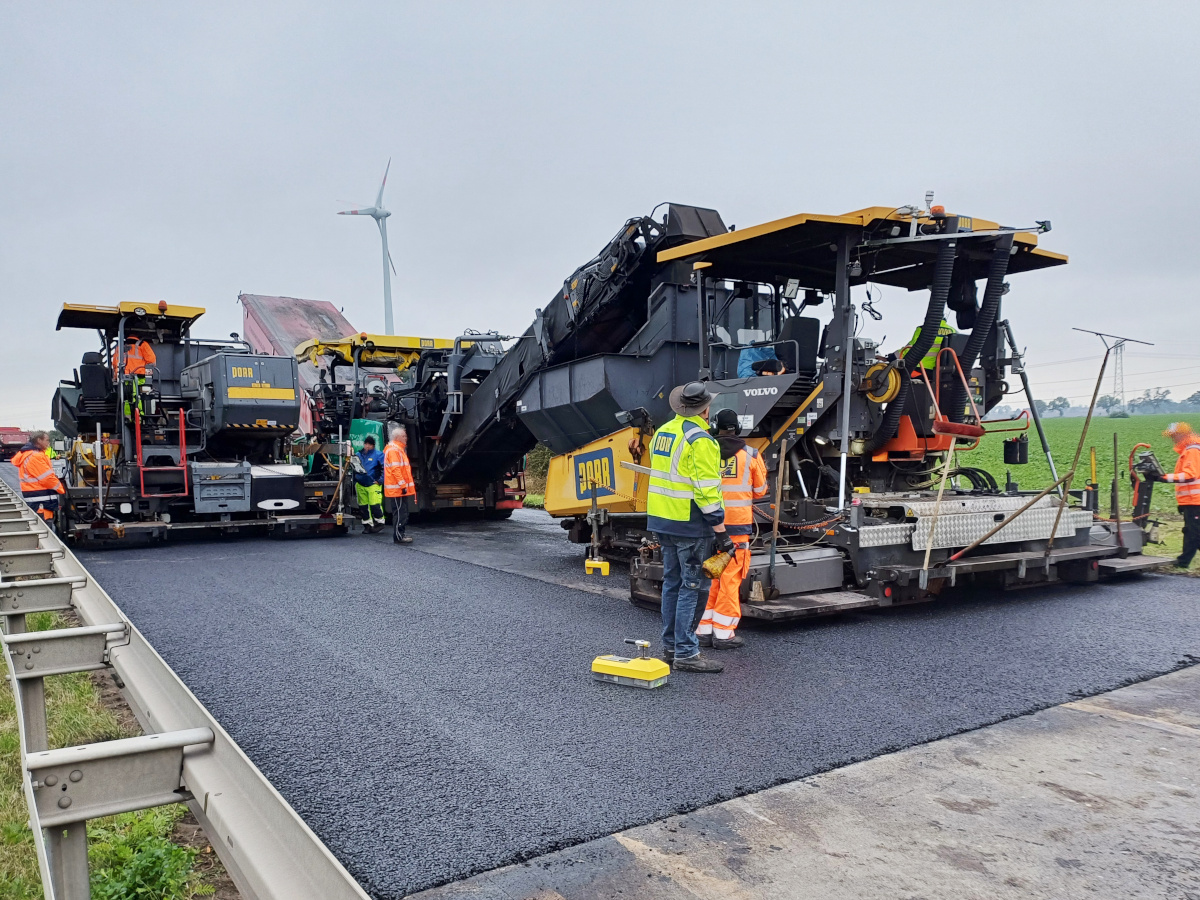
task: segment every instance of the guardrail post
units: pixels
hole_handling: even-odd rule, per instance
[[[108,662],[109,634],[127,638],[129,628],[125,623],[27,633],[22,620],[22,632],[4,635],[3,643],[11,658],[11,669],[16,680],[15,688],[20,694],[20,714],[24,723],[27,753],[48,750],[44,678],[48,676],[104,668]]]
[[[90,900],[90,877],[87,852],[86,821],[80,821],[45,829],[47,855],[50,859],[55,900]]]
[[[210,728],[196,728],[26,754],[25,763],[33,794],[32,825],[43,828],[55,900],[88,900],[90,893],[87,859],[86,820],[193,799],[183,784],[184,749],[190,747],[211,745],[215,735]]]

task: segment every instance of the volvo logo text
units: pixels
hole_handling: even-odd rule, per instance
[[[760,387],[743,389],[744,394],[747,396],[773,396],[778,394],[778,388],[773,386],[769,387]]]

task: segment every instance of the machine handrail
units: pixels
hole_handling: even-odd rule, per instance
[[[133,410],[135,437],[136,464],[138,471],[141,496],[146,497],[164,498],[185,497],[189,495],[185,421],[185,413],[183,409],[179,409],[179,448],[180,466],[145,466],[143,461],[141,421],[140,412],[135,406]],[[165,493],[147,494],[145,486],[144,475],[146,471],[155,472],[180,471],[183,475],[183,491],[176,493]]]
[[[1018,432],[1023,433],[1028,432],[1031,426],[1031,421],[1028,409],[1024,409],[1016,416],[1008,419],[986,420],[980,424],[985,424],[985,430],[987,434],[998,433]],[[1024,420],[1024,427],[1008,428],[994,428],[986,427],[986,424],[1002,424],[1019,422]]]

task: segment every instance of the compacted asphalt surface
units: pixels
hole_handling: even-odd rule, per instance
[[[415,544],[396,548],[387,534],[319,540],[251,539],[79,554],[92,573],[337,856],[375,897],[393,898],[699,806],[1167,672],[1200,658],[1200,580],[1154,575],[1126,583],[968,595],[908,608],[849,615],[794,627],[744,628],[746,649],[720,654],[728,668],[719,676],[675,674],[664,689],[648,691],[592,682],[588,666],[595,655],[622,650],[623,637],[657,638],[657,616],[618,598],[626,587],[619,571],[603,584],[582,577],[582,554],[542,512],[521,511],[509,522],[411,528]]]

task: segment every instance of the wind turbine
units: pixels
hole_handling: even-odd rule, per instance
[[[368,208],[338,212],[339,215],[362,215],[371,217],[375,220],[380,232],[382,240],[384,291],[385,334],[394,335],[390,276],[396,270],[391,259],[387,241],[386,220],[391,214],[383,205],[382,200],[390,165],[390,158],[374,205]]]

